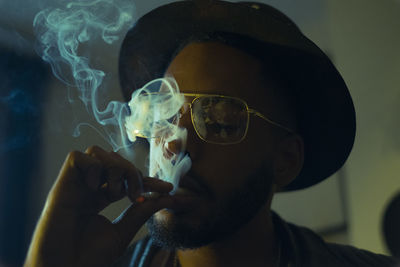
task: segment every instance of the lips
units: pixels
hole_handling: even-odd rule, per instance
[[[210,196],[209,190],[206,185],[204,185],[200,179],[196,179],[194,175],[190,170],[187,174],[181,177],[178,188],[172,198],[174,202],[173,206],[167,209],[170,213],[171,212],[176,215],[181,215],[185,214],[190,213],[197,209],[202,202]]]

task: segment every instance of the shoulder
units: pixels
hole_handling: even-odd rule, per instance
[[[325,242],[321,237],[309,229],[291,224],[287,224],[292,234],[293,240],[299,255],[300,260],[304,266],[321,266],[332,267],[336,266],[355,267],[400,267],[400,263],[391,257],[371,252],[346,245],[342,245]]]
[[[386,267],[400,267],[400,262],[391,257],[380,254],[373,253],[369,251],[361,249],[356,248],[351,246],[328,243],[326,244],[330,249],[331,253],[332,253],[337,257],[349,263],[350,266],[369,266],[373,267],[377,266]]]

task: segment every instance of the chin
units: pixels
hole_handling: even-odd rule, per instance
[[[156,245],[168,250],[181,249],[194,249],[211,244],[224,239],[239,229],[242,225],[233,223],[234,219],[230,216],[217,212],[217,208],[212,216],[210,213],[211,209],[208,209],[207,215],[199,213],[195,210],[191,212],[187,212],[183,213],[165,209],[158,212],[151,217],[147,223],[147,226],[149,233]]]
[[[204,234],[202,230],[201,221],[191,218],[186,214],[177,214],[173,211],[167,210],[161,210],[152,216],[147,223],[147,227],[150,235],[155,244],[167,250],[182,249],[194,249],[208,244],[212,242],[211,238],[203,239]]]
[[[193,249],[208,245],[212,243],[222,241],[236,232],[257,215],[267,202],[269,193],[271,192],[272,180],[264,175],[254,175],[247,180],[245,184],[223,199],[218,199],[207,200],[203,198],[197,198],[198,202],[187,205],[180,206],[171,210],[162,210],[153,215],[149,220],[147,224],[150,235],[156,244],[167,249]]]
[[[164,227],[172,228],[179,225],[180,227],[196,229],[196,228],[200,227],[202,221],[211,215],[200,215],[199,210],[185,211],[178,211],[167,209],[163,209],[154,214],[152,218],[153,223],[157,225],[161,225]]]

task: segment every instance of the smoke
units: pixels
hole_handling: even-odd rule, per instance
[[[128,146],[125,132],[122,126],[123,118],[129,113],[126,104],[115,101],[110,102],[104,110],[99,109],[98,91],[105,76],[104,71],[89,67],[89,59],[78,54],[80,45],[85,44],[93,45],[95,41],[101,40],[108,44],[116,42],[132,23],[135,10],[134,4],[130,1],[96,0],[93,1],[81,1],[68,3],[64,8],[48,9],[39,12],[35,17],[33,24],[39,44],[37,51],[45,61],[51,64],[54,75],[69,86],[77,88],[80,99],[100,125],[109,127],[103,127],[107,140],[115,151]],[[75,132],[79,135],[79,126]]]
[[[185,144],[180,151],[171,153],[168,149],[168,142],[178,139],[181,143],[186,144],[186,130],[178,126],[179,118],[179,112],[184,102],[184,97],[179,92],[178,86],[173,78],[161,78],[150,82],[141,89],[134,92],[129,105],[116,101],[111,101],[103,111],[99,109],[98,91],[106,75],[104,71],[90,67],[88,57],[83,56],[79,53],[83,44],[89,47],[99,40],[110,45],[119,39],[134,22],[135,6],[131,0],[97,0],[87,1],[83,0],[67,3],[64,8],[47,9],[40,12],[36,15],[33,23],[39,45],[37,51],[42,58],[51,65],[54,75],[70,87],[77,87],[79,98],[102,127],[96,131],[107,140],[115,152],[131,145],[128,140],[135,142],[137,136],[146,137],[150,144],[149,169],[149,175],[171,182],[176,190],[181,176],[190,169],[191,163],[190,159],[185,153]],[[79,136],[79,125],[73,134]],[[80,125],[89,125],[85,123]]]
[[[186,152],[186,146],[187,130],[179,126],[180,112],[185,100],[183,94],[180,94],[178,86],[175,80],[171,77],[152,81],[147,84],[141,89],[134,92],[129,103],[131,114],[126,119],[126,127],[129,139],[134,142],[137,136],[142,136],[147,138],[150,143],[150,154],[149,175],[169,182],[174,185],[173,194],[176,190],[182,175],[189,171],[192,162]],[[179,141],[180,145],[179,151],[172,151],[168,148],[168,144],[174,141]]]

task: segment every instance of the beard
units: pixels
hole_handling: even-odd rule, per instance
[[[181,222],[175,216],[171,219],[167,221],[161,220],[157,220],[155,214],[148,220],[147,225],[151,238],[155,244],[167,250],[182,249],[195,249],[224,239],[237,231],[254,217],[265,204],[271,192],[273,179],[272,168],[263,168],[248,177],[245,183],[230,194],[226,199],[215,204],[215,207],[208,217],[205,217],[202,222],[195,226],[190,224]]]

